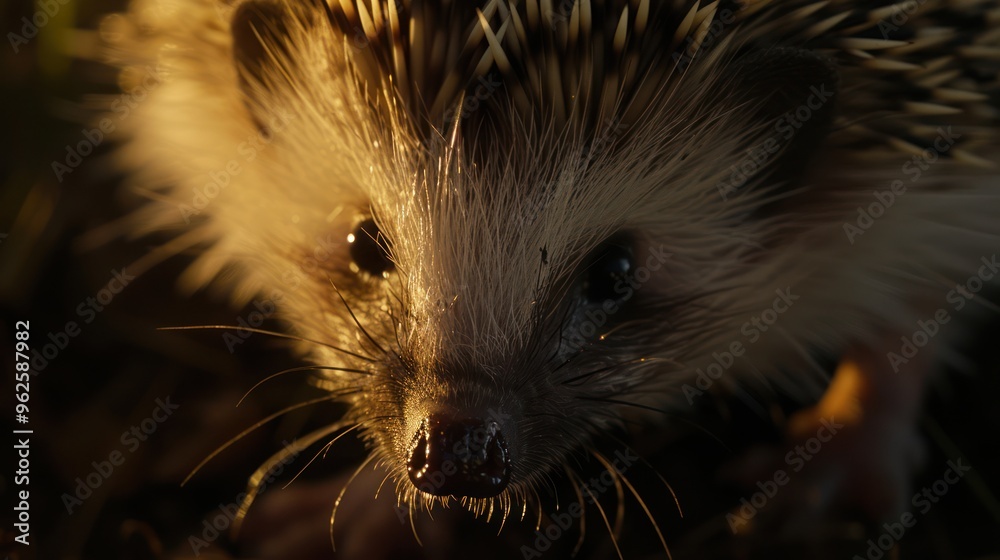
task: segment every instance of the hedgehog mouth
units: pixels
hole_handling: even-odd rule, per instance
[[[511,459],[506,440],[497,422],[476,417],[465,417],[436,412],[423,418],[411,441],[408,452],[407,471],[411,483],[420,491],[434,496],[445,497],[491,498],[499,495],[506,490],[511,478]]]

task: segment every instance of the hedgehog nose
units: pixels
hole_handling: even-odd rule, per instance
[[[415,487],[426,493],[438,496],[447,496],[481,498],[496,496],[505,489],[509,481],[511,468],[508,449],[504,438],[497,423],[476,418],[456,418],[442,414],[433,414],[423,419],[412,441],[407,468],[409,477]]]

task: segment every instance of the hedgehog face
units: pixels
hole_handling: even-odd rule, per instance
[[[732,275],[753,251],[728,225],[733,219],[704,204],[705,190],[712,191],[714,175],[698,176],[712,158],[736,160],[735,145],[726,135],[725,118],[666,103],[666,95],[654,120],[629,127],[613,122],[567,139],[545,133],[531,139],[537,152],[495,148],[510,131],[472,116],[448,129],[443,121],[429,140],[383,136],[374,141],[380,145],[420,145],[405,161],[375,166],[359,212],[349,253],[356,278],[342,280],[354,288],[346,303],[369,311],[355,323],[341,308],[330,311],[331,331],[354,333],[344,343],[362,346],[353,350],[374,357],[374,366],[354,404],[356,419],[381,418],[363,428],[377,456],[395,469],[399,492],[410,501],[459,498],[474,512],[490,512],[495,497],[503,511],[532,499],[543,478],[554,473],[576,477],[568,460],[573,453],[592,452],[591,436],[620,426],[625,419],[653,415],[672,399],[694,368],[684,363],[734,332],[731,320],[760,305],[761,293],[748,293]],[[675,185],[687,210],[662,206],[663,185]],[[492,115],[503,120],[518,116],[500,93]],[[689,128],[689,133],[663,137],[662,130]],[[708,286],[728,283],[732,291],[710,292]],[[416,128],[409,122],[385,129],[396,131]],[[722,308],[708,320],[705,309]],[[692,219],[705,229],[692,232]]]
[[[333,13],[331,22],[313,12],[299,15],[271,3],[244,3],[233,16],[234,53],[242,96],[255,124],[268,121],[279,107],[300,115],[283,135],[284,148],[263,172],[274,182],[280,170],[311,169],[310,182],[287,196],[330,201],[337,214],[319,227],[344,240],[333,266],[312,277],[309,294],[325,293],[319,310],[314,299],[291,302],[287,316],[313,339],[334,340],[357,374],[342,386],[357,389],[351,413],[376,455],[394,470],[400,493],[411,501],[459,498],[473,511],[490,511],[496,498],[505,511],[531,499],[541,480],[555,471],[573,475],[567,457],[591,446],[590,437],[621,424],[623,419],[657,410],[692,369],[684,363],[731,330],[726,320],[759,300],[736,291],[707,292],[708,278],[725,278],[750,258],[751,246],[733,234],[735,224],[757,207],[754,201],[719,209],[713,198],[724,169],[745,159],[745,143],[762,141],[777,119],[824,87],[835,92],[835,71],[827,60],[794,48],[715,54],[717,66],[695,65],[676,75],[674,60],[660,60],[614,89],[580,80],[581,98],[570,104],[548,88],[540,91],[500,73],[462,73],[462,61],[484,54],[460,49],[459,62],[409,59],[410,73],[424,73],[424,83],[405,83],[388,44],[347,42],[350,14]],[[797,154],[777,154],[751,176],[792,176],[827,128],[833,104],[823,99],[809,125],[793,131]],[[597,68],[587,57],[565,60],[561,78]],[[342,352],[319,350],[313,354],[318,363],[342,363]],[[727,311],[706,321],[705,308],[723,307]],[[518,65],[540,64],[526,53]]]
[[[903,332],[941,304],[924,273],[955,274],[958,254],[985,254],[993,222],[950,227],[956,215],[989,216],[977,205],[997,202],[987,196],[937,196],[952,187],[929,173],[858,243],[842,229],[877,190],[899,178],[901,159],[878,144],[891,135],[909,151],[942,106],[921,102],[901,111],[907,84],[886,73],[917,70],[934,95],[976,102],[976,96],[948,87],[963,72],[947,69],[951,57],[929,57],[930,48],[869,38],[881,28],[855,3],[795,3],[797,10],[766,3],[572,2],[566,18],[538,11],[538,3],[448,3],[244,1],[222,17],[196,0],[178,0],[151,26],[138,8],[122,35],[144,48],[117,53],[131,70],[150,57],[166,65],[168,77],[138,114],[128,162],[162,194],[144,216],[151,229],[168,226],[203,178],[227,169],[227,189],[173,247],[210,246],[184,280],[199,286],[223,276],[235,282],[234,298],[276,289],[282,315],[295,333],[314,344],[302,350],[325,370],[318,384],[351,405],[349,413],[378,460],[392,470],[400,497],[411,504],[458,501],[477,513],[533,501],[543,478],[564,473],[574,481],[571,454],[589,452],[604,462],[593,437],[638,416],[650,419],[691,400],[686,391],[711,359],[726,352],[727,379],[759,377],[816,387],[811,348],[838,355],[850,344],[878,332]],[[746,329],[761,311],[797,300],[768,340]],[[224,264],[241,266],[242,275],[220,274]],[[325,260],[310,267],[320,238]],[[267,140],[244,153],[245,138]],[[868,52],[902,49],[883,59]]]

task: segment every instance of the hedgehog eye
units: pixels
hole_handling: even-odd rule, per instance
[[[611,242],[606,244],[595,253],[596,258],[588,269],[584,287],[584,294],[587,300],[592,303],[599,303],[609,300],[617,301],[623,298],[628,292],[621,289],[623,282],[635,266],[632,251],[628,245],[618,242]]]
[[[347,239],[350,244],[350,256],[359,269],[379,278],[394,269],[394,264],[389,254],[389,242],[380,232],[378,227],[373,219],[369,218],[358,224],[353,233],[349,234]]]

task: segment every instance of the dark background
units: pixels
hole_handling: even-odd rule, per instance
[[[119,191],[119,178],[106,163],[107,141],[60,183],[51,162],[65,159],[66,146],[81,141],[95,93],[114,94],[114,72],[98,63],[74,57],[93,50],[93,29],[101,14],[116,8],[120,2],[70,2],[17,54],[5,38],[9,31],[18,32],[37,7],[21,0],[1,4],[0,88],[0,234],[0,360],[13,364],[13,322],[30,319],[32,348],[39,350],[74,320],[81,328],[31,380],[31,553],[11,541],[13,455],[7,442],[13,423],[13,366],[4,365],[2,435],[0,552],[11,558],[178,558],[191,553],[186,543],[219,504],[228,502],[243,489],[247,476],[268,456],[305,429],[335,419],[341,410],[331,404],[293,413],[247,437],[211,462],[188,486],[179,486],[189,469],[221,443],[269,413],[314,394],[296,378],[283,377],[236,409],[236,401],[257,379],[300,363],[279,343],[256,334],[230,354],[219,332],[163,332],[155,328],[170,325],[232,324],[252,311],[229,308],[222,297],[208,293],[181,295],[173,284],[187,257],[174,258],[137,279],[86,324],[76,308],[99,292],[113,275],[156,246],[161,238],[125,239],[110,226],[137,203]],[[648,469],[629,474],[660,519],[676,558],[816,557],[849,559],[864,552],[869,534],[859,524],[834,521],[810,533],[789,535],[772,532],[737,538],[730,535],[723,515],[750,492],[719,482],[718,470],[750,445],[777,440],[778,432],[769,418],[759,418],[731,398],[707,405],[697,430],[682,424],[673,432],[656,436],[670,445],[648,457],[678,493],[686,518],[679,520],[659,480]],[[940,477],[948,458],[964,457],[974,470],[904,536],[889,558],[1000,558],[997,536],[1000,525],[1000,405],[999,320],[983,325],[965,349],[973,374],[947,376],[930,397],[923,426],[931,453],[915,489]],[[641,511],[632,502],[626,514],[625,557],[639,558],[655,552],[655,540]],[[126,459],[69,515],[62,498],[117,449]],[[348,471],[365,453],[356,441],[339,444],[335,455],[308,468],[304,483]],[[158,401],[169,397],[179,408],[131,453],[120,435],[149,416]],[[456,546],[481,552],[480,557],[521,557],[508,549],[501,554],[481,526],[462,533]],[[592,520],[581,557],[612,557],[603,527]],[[216,542],[218,559],[240,554],[224,537]],[[505,529],[507,543],[532,532],[526,525]],[[776,410],[790,411],[788,403],[775,403]]]

